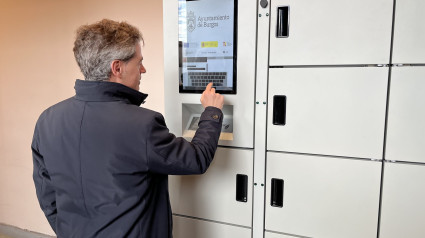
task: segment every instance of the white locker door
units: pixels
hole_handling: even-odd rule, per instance
[[[425,163],[425,100],[424,96],[425,90],[425,67],[393,67],[392,71],[390,93],[387,138],[386,159],[391,160],[417,162]]]
[[[234,226],[194,219],[183,217],[177,216],[173,216],[173,237],[178,238],[251,238],[251,229],[243,227]]]
[[[421,238],[425,237],[425,228],[424,224],[425,218],[425,194],[424,190],[425,186],[425,165],[418,165],[394,163],[385,163],[384,173],[381,218],[380,233],[380,238],[398,238],[402,237],[415,238]]]
[[[294,238],[294,236],[281,234],[280,233],[272,232],[265,232],[264,238]]]
[[[387,67],[380,68],[376,67],[336,67],[334,68],[271,68],[269,75],[269,96],[267,146],[268,150],[353,157],[382,159],[386,100],[388,71]],[[286,95],[286,110],[282,113],[286,116],[286,125],[273,125],[273,115],[284,108],[274,104],[274,95]]]
[[[396,5],[393,50],[393,62],[397,64],[399,63],[412,64],[425,63],[425,24],[424,26],[425,18],[425,1],[421,0],[396,0]]]
[[[170,176],[169,183],[171,206],[174,214],[220,222],[251,228],[252,212],[252,198],[253,150],[248,150],[236,149],[218,148],[214,159],[206,173],[202,175],[184,176]],[[240,202],[236,200],[236,178],[237,174],[247,175],[247,202]]]
[[[379,204],[381,168],[381,162],[366,160],[342,159],[327,157],[311,156],[268,152],[267,157],[266,206],[266,216],[265,221],[266,231],[279,232],[284,234],[306,237],[341,238],[375,238],[377,234]],[[274,178],[283,180],[283,203],[282,207],[271,206],[271,180]]]
[[[270,45],[270,65],[323,65],[346,64],[388,64],[389,60],[392,23],[393,0],[353,0],[305,0],[301,1],[289,0],[272,0],[271,4]],[[278,20],[282,20],[285,27],[289,21],[289,31],[288,37],[277,37]],[[278,8],[284,9],[289,5],[289,15],[282,11],[278,16]]]

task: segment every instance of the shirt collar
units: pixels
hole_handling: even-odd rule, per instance
[[[140,106],[145,100],[148,95],[128,87],[122,84],[113,82],[103,81],[94,81],[76,80],[75,87],[74,86],[76,93],[75,98],[79,100],[86,101],[117,101],[124,100],[132,104]]]

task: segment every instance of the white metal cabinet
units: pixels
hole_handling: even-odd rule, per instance
[[[376,161],[345,159],[268,152],[267,157],[266,208],[265,226],[267,231],[281,232],[290,235],[313,237],[340,238],[376,237],[378,218],[381,169],[381,163]],[[270,206],[271,198],[271,189],[270,182],[272,178],[279,178],[284,180],[283,207],[274,207]]]
[[[380,234],[380,238],[398,238],[402,237],[417,238],[421,238],[425,237],[425,228],[424,224],[425,218],[425,194],[424,190],[425,172],[425,165],[418,165],[394,163],[385,163],[383,187],[381,219]]]
[[[173,233],[173,237],[178,238],[251,238],[251,229],[247,228],[217,223],[183,217],[177,216],[173,216],[173,227],[174,225]]]
[[[214,159],[206,173],[202,175],[184,176],[170,176],[169,183],[171,204],[173,213],[183,215],[243,226],[251,227],[252,205],[252,184],[253,162],[253,152],[249,150],[218,148]],[[236,174],[243,174],[248,176],[247,197],[247,202],[242,202],[236,201]]]
[[[270,45],[270,65],[313,65],[346,64],[384,64],[389,62],[392,22],[393,0],[359,0],[355,1],[349,0],[324,0],[320,1],[312,0],[297,1],[289,0],[272,0],[271,4]],[[289,36],[285,38],[276,38],[277,19],[278,21],[277,10],[278,6],[289,6]]]
[[[418,162],[425,163],[425,99],[424,95],[425,89],[425,67],[393,67],[392,72],[389,109],[387,137],[386,158],[388,160]]]
[[[425,18],[425,1],[421,0],[397,0],[396,3],[393,50],[393,63],[425,63],[425,24],[424,26]]]
[[[269,75],[269,96],[267,144],[267,150],[343,156],[353,157],[382,159],[388,68],[366,67],[337,67],[335,68],[271,68]],[[287,96],[286,111],[286,125],[273,125],[273,118],[274,108],[273,99],[274,95],[283,95]]]

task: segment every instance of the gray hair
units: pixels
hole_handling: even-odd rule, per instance
[[[115,60],[129,61],[135,54],[137,45],[141,40],[143,43],[143,38],[141,32],[135,27],[125,22],[118,22],[107,19],[104,19],[96,23],[89,25],[84,25],[78,28],[73,50],[77,62],[86,80],[91,81],[108,81],[110,77],[111,73],[110,63]]]

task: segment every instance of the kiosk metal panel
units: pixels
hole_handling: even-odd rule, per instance
[[[254,107],[256,52],[256,28],[251,26],[256,26],[256,18],[251,16],[256,16],[256,2],[252,1],[240,3],[234,1],[235,9],[238,13],[233,15],[238,24],[231,33],[234,37],[237,35],[236,41],[239,49],[250,49],[237,52],[237,60],[234,56],[234,70],[238,69],[238,72],[233,74],[232,80],[238,79],[239,84],[233,83],[233,91],[224,91],[217,87],[219,93],[235,93],[225,95],[224,108],[224,119],[229,127],[225,128],[220,138],[219,145],[244,148],[253,148],[254,124]],[[164,0],[164,69],[165,67],[164,76],[165,117],[166,123],[171,132],[177,136],[191,137],[191,130],[187,130],[187,125],[191,122],[191,118],[202,113],[203,109],[200,103],[200,94],[195,90],[190,93],[182,93],[179,91],[181,79],[181,67],[179,67],[179,1],[175,0]],[[208,1],[218,4],[223,1],[217,2],[210,0]],[[227,121],[233,121],[234,123],[227,123]],[[192,2],[204,2],[204,0]],[[197,103],[199,106],[192,106]],[[197,108],[197,111],[192,111]]]

